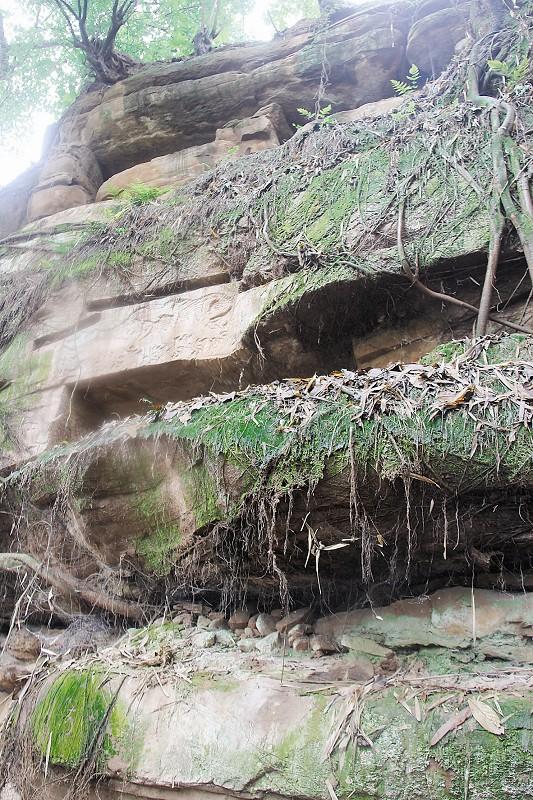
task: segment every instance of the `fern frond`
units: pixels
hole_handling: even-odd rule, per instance
[[[413,87],[409,85],[405,82],[392,79],[390,82],[393,88],[397,95],[402,96],[409,93],[413,91]]]
[[[419,69],[416,64],[412,64],[409,70],[407,77],[408,80],[417,85],[421,78],[421,74]]]
[[[511,70],[508,64],[499,60],[494,60],[490,59],[487,62],[489,69],[497,74],[501,75],[504,77],[509,78],[511,74]]]

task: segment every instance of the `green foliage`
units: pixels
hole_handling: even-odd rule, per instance
[[[488,60],[487,64],[490,70],[496,74],[504,78],[506,83],[511,90],[524,81],[528,74],[530,66],[529,58],[526,54],[513,66],[505,62],[498,60]]]
[[[321,125],[328,126],[335,124],[335,117],[331,114],[332,108],[331,104],[328,105],[313,112],[310,111],[304,108],[298,108],[297,110],[300,115],[305,118],[307,122],[314,121],[320,123]],[[301,127],[297,125],[294,127]]]
[[[154,201],[166,193],[169,189],[145,185],[147,184],[138,183],[130,186],[124,189],[120,188],[112,188],[110,191],[111,196],[120,200],[123,207],[129,208],[146,204]]]
[[[136,542],[136,552],[156,576],[163,577],[169,574],[174,563],[174,552],[181,541],[181,532],[177,523],[170,518],[160,488],[156,488],[145,493],[137,503],[136,509],[142,521],[146,526],[146,534]]]
[[[78,767],[90,753],[97,739],[101,735],[100,754],[107,759],[115,753],[114,743],[120,738],[123,725],[122,717],[115,704],[106,723],[106,716],[112,700],[110,693],[102,687],[103,677],[98,671],[87,670],[83,671],[67,671],[55,680],[35,706],[30,721],[34,742],[44,759],[48,757],[50,764],[72,767]]]
[[[419,68],[414,64],[412,64],[406,77],[405,81],[393,80],[390,81],[393,88],[398,96],[404,96],[418,89],[421,76]]]

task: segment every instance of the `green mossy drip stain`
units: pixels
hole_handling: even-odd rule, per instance
[[[98,758],[108,758],[116,753],[115,745],[121,738],[125,723],[123,715],[115,705],[106,719],[112,699],[110,692],[102,687],[102,674],[96,671],[85,670],[83,671],[68,671],[56,678],[43,697],[37,702],[30,719],[31,729],[35,745],[43,757],[48,759],[51,764],[72,767],[79,766],[95,746],[99,746]]]

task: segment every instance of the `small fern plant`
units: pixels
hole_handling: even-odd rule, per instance
[[[405,81],[395,80],[391,80],[390,82],[394,90],[398,96],[404,96],[409,94],[418,89],[421,78],[420,70],[416,64],[412,64],[406,77]]]
[[[297,108],[298,113],[308,122],[316,122],[326,126],[335,124],[335,118],[331,113],[332,109],[332,105],[328,104],[314,113],[304,108]],[[296,128],[302,127],[299,125],[295,125]]]
[[[502,77],[508,87],[511,91],[522,84],[527,78],[530,66],[529,58],[525,55],[514,66],[499,60],[488,60],[487,65],[492,72]]]

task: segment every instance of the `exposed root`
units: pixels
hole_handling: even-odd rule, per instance
[[[90,588],[85,582],[76,579],[63,570],[45,565],[29,554],[23,553],[0,553],[0,570],[17,573],[23,570],[30,571],[34,573],[47,584],[57,589],[59,593],[68,596],[73,595],[78,597],[91,606],[102,609],[112,614],[137,621],[143,621],[146,617],[143,608],[136,604],[113,597],[101,591],[96,591]]]

